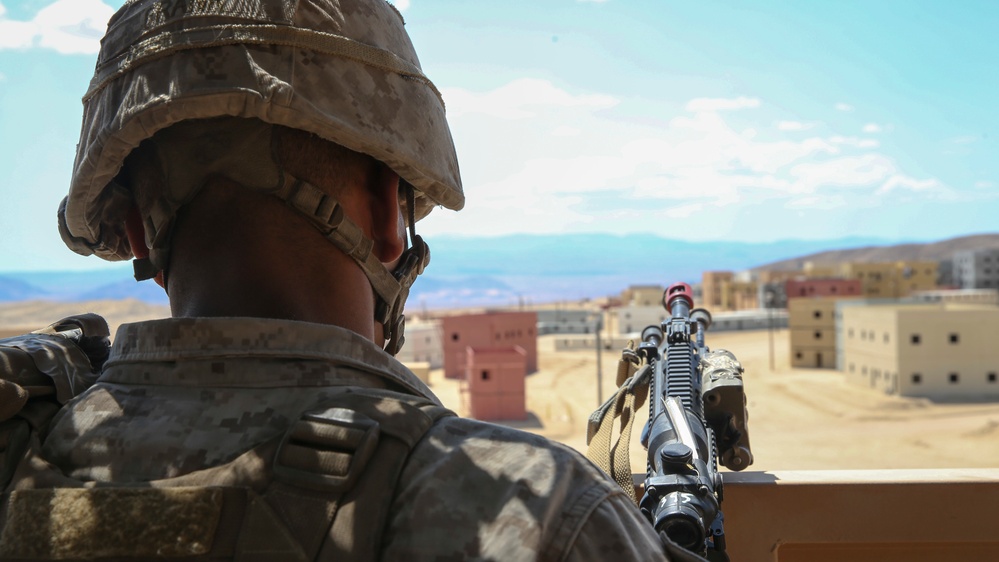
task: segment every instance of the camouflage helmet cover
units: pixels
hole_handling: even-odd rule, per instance
[[[128,0],[109,22],[93,78],[84,99],[84,118],[70,190],[59,211],[60,230],[67,245],[78,253],[116,261],[133,257],[122,224],[133,197],[113,182],[129,153],[146,139],[180,121],[228,116],[250,118],[307,131],[385,163],[417,189],[416,219],[424,217],[436,204],[458,211],[464,203],[457,161],[440,93],[423,74],[399,12],[383,0]]]

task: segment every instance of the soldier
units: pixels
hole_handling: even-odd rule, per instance
[[[41,417],[16,376],[0,387],[10,430],[1,478],[5,489],[0,559],[367,560],[664,560],[663,546],[637,509],[614,483],[576,452],[535,435],[453,416],[421,381],[391,357],[403,342],[402,308],[411,283],[429,262],[429,252],[414,227],[437,204],[458,211],[464,202],[456,159],[439,91],[423,74],[398,12],[383,0],[134,0],[126,3],[110,21],[88,93],[70,194],[59,209],[60,233],[73,251],[110,260],[134,259],[137,278],[155,278],[167,289],[173,318],[121,326],[107,361],[92,344],[103,339],[79,319],[59,324],[37,344],[15,344],[55,383],[60,411]],[[39,358],[54,349],[67,360],[56,366]]]

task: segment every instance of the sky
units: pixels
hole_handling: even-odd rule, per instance
[[[999,230],[999,40],[999,3],[986,1],[840,0],[833,2],[610,0],[510,0],[482,2],[463,0],[397,0],[425,72],[442,91],[459,159],[467,202],[463,211],[437,210],[417,228],[429,241],[442,236],[493,236],[518,233],[653,233],[674,239],[764,242],[785,239],[823,240],[857,236],[893,241],[929,241]],[[91,0],[0,0],[0,271],[100,268],[97,258],[81,258],[63,247],[54,214],[68,187],[82,112],[81,98],[88,85],[106,22],[122,2]]]

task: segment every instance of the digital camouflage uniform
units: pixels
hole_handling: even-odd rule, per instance
[[[111,354],[97,383],[59,412],[42,444],[42,455],[66,475],[84,481],[130,484],[180,477],[233,459],[257,444],[281,435],[302,412],[317,407],[342,385],[394,389],[438,400],[417,377],[366,339],[338,327],[280,320],[187,318],[160,320],[121,326]],[[385,531],[383,560],[663,560],[659,540],[622,490],[576,452],[540,437],[497,425],[453,417],[440,419],[412,452],[399,481]],[[30,483],[14,481],[14,488]]]

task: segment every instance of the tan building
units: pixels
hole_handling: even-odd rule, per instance
[[[694,304],[712,311],[730,311],[755,309],[759,307],[759,286],[756,281],[738,278],[733,272],[723,271],[725,272],[703,272],[702,277],[702,302]]]
[[[621,295],[621,300],[623,305],[648,306],[662,306],[662,300],[665,288],[660,285],[632,285],[623,291]]]
[[[999,309],[994,306],[944,304],[911,304],[845,308],[841,311],[844,334],[844,370],[848,380],[892,394],[928,397],[933,399],[999,397],[999,347],[995,342],[995,334],[999,332]]]
[[[790,363],[793,368],[835,368],[836,348],[836,298],[799,298],[788,301],[788,324],[790,331]]]
[[[934,290],[936,286],[939,263],[930,261],[899,261],[897,262],[875,262],[869,263],[853,262],[842,265],[840,273],[842,277],[861,280],[863,296],[870,298],[901,298],[917,291]]]
[[[723,301],[723,285],[733,281],[734,275],[731,271],[709,271],[702,274],[702,295],[703,303],[699,305],[710,310],[721,310]]]
[[[605,337],[611,338],[638,334],[648,326],[653,325],[660,325],[668,316],[662,304],[657,306],[624,306],[606,311],[604,319],[604,333]]]
[[[803,276],[810,279],[816,279],[837,277],[840,274],[839,267],[833,264],[824,264],[810,261],[805,263],[802,269]]]
[[[753,281],[734,281],[722,282],[722,304],[717,310],[737,311],[744,310],[749,310],[759,308],[759,286],[757,282]]]

